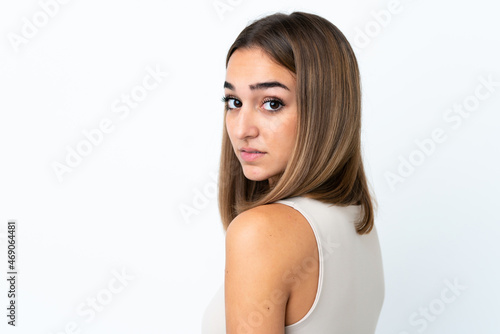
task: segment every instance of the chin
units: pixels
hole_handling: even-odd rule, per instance
[[[245,177],[250,180],[253,181],[261,181],[268,180],[268,178],[264,177],[248,176],[245,173]]]
[[[251,170],[248,169],[248,166],[247,168],[243,167],[243,172],[245,177],[250,180],[255,181],[261,181],[268,180],[268,177],[269,179],[268,173],[264,173],[254,170],[256,168],[250,168]]]

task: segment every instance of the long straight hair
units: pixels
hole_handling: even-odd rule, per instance
[[[267,16],[252,23],[241,32],[227,53],[226,67],[233,52],[239,48],[260,48],[279,64],[294,73],[297,81],[297,134],[293,152],[277,182],[271,186],[267,180],[259,181],[250,180],[245,177],[240,163],[234,152],[224,121],[219,177],[218,201],[224,232],[233,219],[243,211],[290,197],[301,196],[316,199],[324,203],[342,206],[361,205],[362,213],[356,224],[358,234],[368,234],[374,225],[374,209],[375,199],[371,196],[363,166],[361,148],[361,91],[358,64],[351,46],[340,30],[329,21],[317,15],[295,11],[289,15],[280,13]]]

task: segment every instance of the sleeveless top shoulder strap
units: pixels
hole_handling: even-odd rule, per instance
[[[383,302],[384,292],[384,280],[380,249],[377,233],[375,228],[367,235],[358,235],[354,224],[360,217],[362,210],[360,205],[340,206],[324,203],[318,200],[305,197],[292,197],[274,202],[290,206],[301,213],[306,219],[312,228],[317,243],[319,258],[319,268],[318,287],[314,302],[307,314],[297,322],[285,327],[285,334],[326,333],[374,333]]]

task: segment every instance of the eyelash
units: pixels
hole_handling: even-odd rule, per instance
[[[265,110],[272,112],[272,113],[276,113],[280,111],[285,105],[282,100],[276,97],[271,97],[273,98],[267,98],[261,103],[264,104],[270,102],[277,102],[281,105],[278,109],[274,110]],[[228,103],[231,100],[237,100],[239,101],[236,97],[232,96],[223,96],[221,101],[225,103],[225,111],[228,111],[234,109],[236,108],[229,108]]]

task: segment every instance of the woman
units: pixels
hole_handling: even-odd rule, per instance
[[[203,333],[325,333],[359,334],[374,333],[384,298],[384,280],[379,243],[374,224],[374,209],[363,167],[360,141],[361,119],[361,98],[359,74],[356,58],[345,36],[331,22],[312,14],[296,12],[289,15],[275,14],[262,18],[244,29],[229,50],[226,60],[225,103],[225,117],[219,179],[219,207],[226,236],[225,281],[206,310],[203,319]]]

